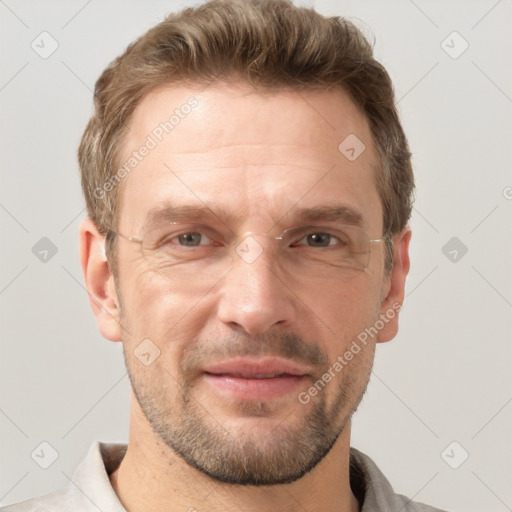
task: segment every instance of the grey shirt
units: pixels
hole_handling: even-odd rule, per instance
[[[76,470],[68,487],[45,495],[1,508],[0,512],[99,512],[126,512],[111,485],[109,476],[119,465],[126,451],[127,445],[93,442],[87,455]],[[404,496],[395,493],[388,481],[370,458],[352,447],[350,453],[350,479],[351,487],[361,506],[361,512],[444,512],[438,509],[410,500]]]

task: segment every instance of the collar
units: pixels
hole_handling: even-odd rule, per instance
[[[74,511],[95,512],[99,509],[105,512],[126,512],[110,483],[109,475],[119,466],[127,450],[127,445],[118,443],[104,443],[96,441],[90,447],[87,455],[76,470],[67,489],[56,493],[52,493],[52,503],[60,505],[54,509],[63,512]],[[360,512],[396,511],[409,512],[434,512],[438,510],[428,506],[413,502],[404,496],[395,493],[388,481],[372,460],[368,456],[354,448],[350,448],[350,485],[361,506]],[[45,505],[50,504],[46,500]]]

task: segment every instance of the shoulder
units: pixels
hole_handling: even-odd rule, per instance
[[[362,504],[362,512],[377,512],[381,511],[392,512],[447,512],[440,509],[421,503],[413,501],[407,497],[400,494],[395,493],[390,483],[371,458],[356,449],[351,447],[350,452],[350,482],[353,492]]]
[[[414,501],[407,497],[399,494],[395,494],[394,497],[396,510],[403,512],[448,512],[443,509],[436,508],[432,506],[422,503]]]
[[[71,511],[68,493],[64,488],[36,498],[32,498],[21,502],[3,507],[0,508],[0,512],[69,512]]]
[[[126,445],[118,443],[103,443],[96,441],[91,445],[87,454],[76,469],[68,486],[59,490],[4,507],[0,507],[0,512],[98,512],[98,510],[123,512],[124,510],[109,480],[109,474],[117,467],[126,451]]]

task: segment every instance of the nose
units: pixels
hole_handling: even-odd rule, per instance
[[[232,267],[223,280],[218,309],[219,320],[230,327],[253,335],[262,334],[276,326],[286,327],[292,324],[296,318],[297,300],[295,294],[287,285],[283,277],[274,264],[270,255],[262,247],[258,247],[254,241],[249,240],[245,248],[249,248],[244,254],[243,245],[234,257]]]

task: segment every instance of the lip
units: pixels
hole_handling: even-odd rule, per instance
[[[237,358],[206,366],[202,370],[203,372],[217,375],[224,374],[234,376],[242,376],[248,378],[254,378],[259,375],[270,374],[286,374],[294,376],[303,376],[308,374],[307,369],[288,360],[281,358],[267,356],[259,359]]]
[[[288,360],[275,357],[264,357],[259,359],[237,358],[206,366],[202,370],[202,376],[204,380],[222,394],[245,400],[272,400],[297,390],[308,377],[308,370]]]

